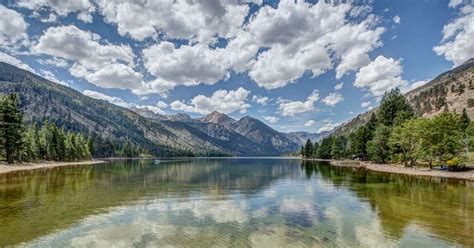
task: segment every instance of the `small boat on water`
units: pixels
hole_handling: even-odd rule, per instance
[[[156,158],[155,163],[162,163],[177,162],[182,162],[187,160],[171,160],[173,159],[169,160],[163,160],[157,159]]]

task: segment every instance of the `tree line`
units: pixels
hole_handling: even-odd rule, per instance
[[[432,118],[424,118],[417,115],[398,88],[385,93],[382,99],[378,111],[372,113],[367,123],[354,130],[348,135],[334,135],[324,138],[319,142],[312,143],[309,139],[301,149],[301,155],[306,158],[337,159],[356,159],[366,161],[372,161],[380,163],[402,163],[406,166],[414,166],[423,162],[431,168],[435,165],[447,165],[449,169],[459,168],[466,164],[469,149],[474,148],[474,126],[471,122],[465,109],[461,113],[449,112],[446,107],[443,112]]]
[[[59,127],[54,123],[46,121],[29,125],[25,125],[23,121],[23,114],[20,109],[20,102],[17,94],[14,93],[3,96],[0,100],[0,159],[10,163],[17,161],[28,162],[43,160],[54,161],[75,161],[91,159],[93,157],[111,157],[115,156],[132,157],[138,156],[146,152],[139,147],[127,141],[123,142],[103,138],[95,134],[87,136],[81,133],[71,132]]]

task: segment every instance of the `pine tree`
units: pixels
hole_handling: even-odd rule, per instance
[[[8,95],[3,98],[0,111],[0,132],[2,144],[2,149],[5,155],[8,164],[10,164],[19,159],[20,153],[23,147],[24,143],[23,135],[24,129],[23,120],[23,116],[20,110],[19,103],[19,97],[14,93]]]
[[[306,144],[305,142],[304,153],[304,157],[307,158],[311,157],[311,156],[313,152],[313,145],[310,139],[307,139]]]
[[[404,96],[403,96],[398,88],[392,90],[385,93],[381,101],[379,112],[379,122],[387,126],[391,126],[395,124],[394,121],[396,117],[399,123],[403,120],[409,119],[413,117],[414,113],[413,109],[406,100]]]
[[[312,152],[311,157],[315,157],[314,158],[318,157],[319,145],[318,141],[317,143],[316,141],[313,145],[313,154]]]
[[[469,117],[465,108],[463,108],[461,119],[462,119],[462,127],[464,131],[467,127],[468,127],[471,122],[470,118]]]

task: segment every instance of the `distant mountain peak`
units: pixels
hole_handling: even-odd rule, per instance
[[[208,123],[212,123],[220,125],[227,127],[230,127],[236,120],[230,117],[223,113],[216,111],[214,111],[209,114],[201,119],[201,122]]]

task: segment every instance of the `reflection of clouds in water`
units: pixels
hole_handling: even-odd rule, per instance
[[[241,224],[248,221],[248,216],[245,211],[247,208],[247,202],[242,200],[238,201],[228,200],[216,201],[212,201],[198,200],[200,201],[195,201],[178,204],[177,208],[173,208],[173,210],[184,210],[188,209],[192,211],[195,217],[202,219],[206,217],[210,217],[215,221],[219,223],[236,222]]]
[[[290,235],[288,229],[282,227],[276,226],[268,226],[268,227],[250,234],[249,239],[252,247],[305,247],[305,245],[302,241],[298,236],[298,234]]]
[[[218,223],[237,223],[241,225],[248,221],[250,217],[246,211],[248,210],[248,204],[246,200],[198,200],[176,202],[175,200],[159,200],[142,202],[138,205],[111,208],[110,212],[86,218],[74,227],[41,238],[31,243],[41,247],[53,244],[60,246],[87,247],[128,247],[136,243],[151,242],[155,243],[163,238],[181,236],[191,238],[200,234],[201,228],[185,226],[175,224],[172,216],[185,216],[188,211],[192,213],[198,223],[208,218]],[[257,214],[262,217],[267,213],[264,209]],[[215,229],[212,223],[206,223],[205,226],[210,226]]]
[[[307,217],[308,219],[304,221],[310,221],[311,224],[314,225],[318,222],[318,215],[316,210],[312,202],[313,198],[306,198],[298,199],[287,197],[282,200],[279,208],[280,212],[286,215],[295,213],[300,215],[302,217],[301,213],[302,213],[306,214],[305,218]]]

